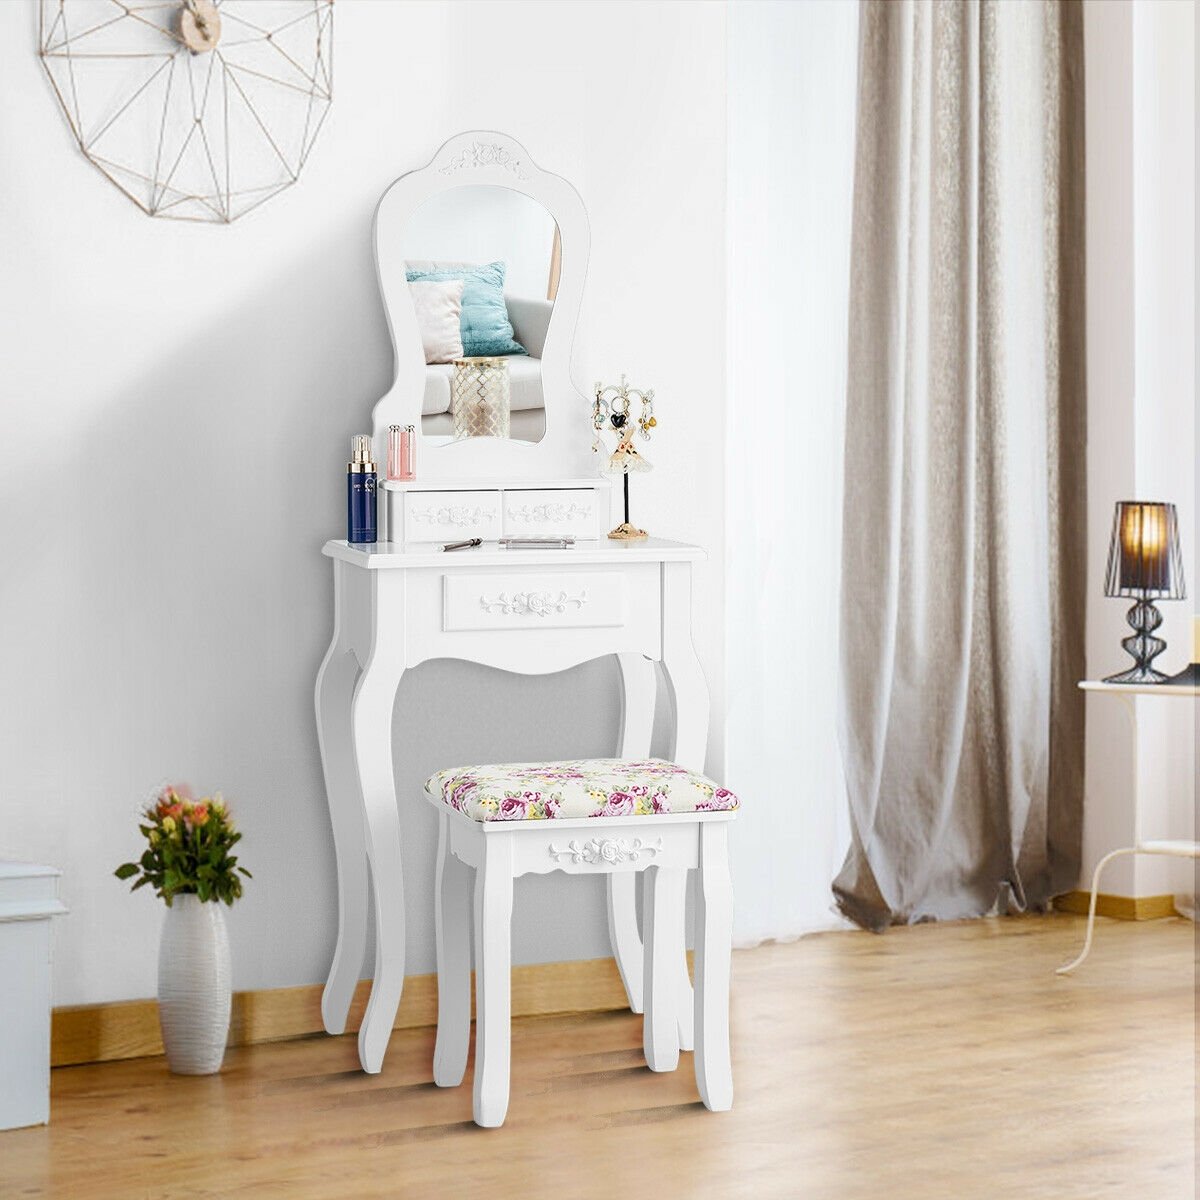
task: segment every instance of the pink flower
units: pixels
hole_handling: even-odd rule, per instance
[[[202,826],[208,821],[209,813],[207,806],[202,803],[194,807],[188,816],[188,820],[194,829]]]
[[[461,783],[452,790],[450,798],[451,806],[460,812],[466,812],[466,802],[479,785],[473,780],[468,780]]]
[[[629,792],[635,797],[644,797],[649,794],[649,790],[647,786],[643,785],[630,786]]]
[[[696,811],[726,811],[735,809],[739,807],[739,801],[735,794],[724,788],[717,788],[711,798],[698,802],[696,806]]]
[[[561,814],[561,802],[556,798],[552,796],[545,800],[544,805],[545,814],[547,819],[551,819],[558,818]]]
[[[528,803],[524,798],[509,796],[501,801],[495,820],[526,820],[528,809]]]
[[[159,795],[159,803],[168,805],[183,801],[190,801],[195,798],[189,784],[168,784]]]
[[[656,791],[651,798],[652,811],[656,814],[666,814],[671,812],[671,807],[666,793],[661,791]]]
[[[609,797],[602,811],[603,816],[626,816],[633,815],[635,807],[634,800],[630,794],[622,792],[613,792]]]

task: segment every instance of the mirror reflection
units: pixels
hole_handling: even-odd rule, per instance
[[[541,361],[558,282],[560,260],[558,230],[548,210],[529,196],[503,187],[471,185],[442,192],[417,209],[404,236],[406,272],[416,314],[426,369],[421,432],[440,441],[488,435],[536,443],[546,430]]]

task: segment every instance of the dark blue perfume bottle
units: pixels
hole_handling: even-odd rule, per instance
[[[370,435],[360,434],[352,437],[352,454],[347,470],[347,519],[348,523],[347,540],[351,543],[372,543],[377,541],[376,466],[371,456],[372,448]]]

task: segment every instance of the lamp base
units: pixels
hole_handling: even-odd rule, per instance
[[[1122,640],[1122,646],[1134,660],[1135,665],[1123,672],[1105,678],[1104,682],[1119,684],[1161,684],[1167,681],[1166,674],[1153,668],[1152,661],[1166,649],[1166,642],[1154,636],[1154,631],[1162,624],[1162,617],[1153,602],[1143,596],[1132,605],[1126,616],[1127,622],[1134,631],[1132,635]]]
[[[1163,673],[1149,666],[1136,666],[1123,672],[1103,678],[1103,682],[1116,684],[1137,685],[1149,685],[1166,683],[1169,677]]]

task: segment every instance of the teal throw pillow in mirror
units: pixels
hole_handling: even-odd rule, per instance
[[[465,267],[434,271],[411,270],[406,272],[408,282],[462,280],[464,284],[461,301],[461,336],[464,357],[525,355],[528,351],[515,340],[504,298],[505,264],[500,261],[474,267]]]

